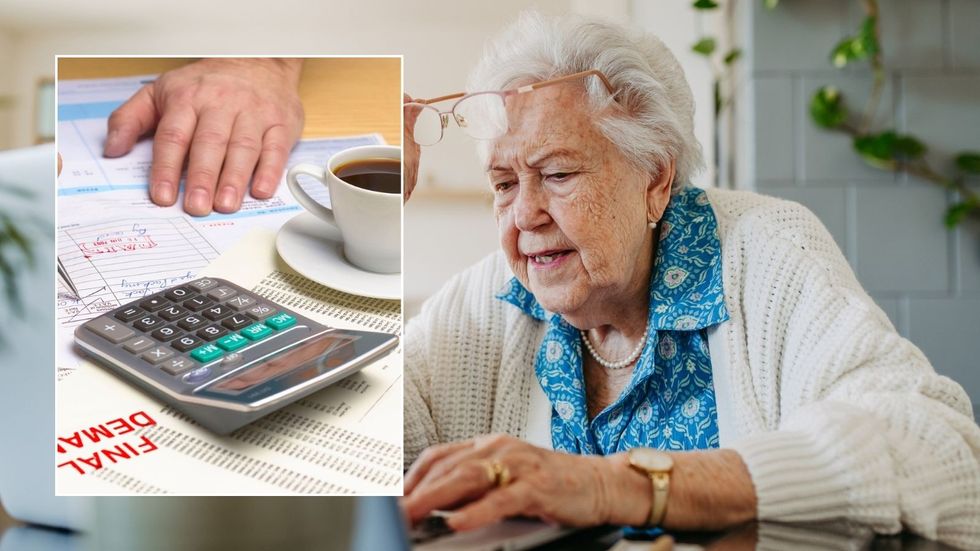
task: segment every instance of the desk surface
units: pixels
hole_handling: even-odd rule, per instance
[[[798,551],[823,551],[829,549],[887,549],[891,551],[911,550],[916,551],[958,551],[951,547],[908,534],[901,534],[893,537],[873,536],[866,530],[844,525],[806,526],[761,524],[740,527],[724,533],[706,534],[688,533],[674,535],[680,549],[695,549],[735,551],[763,549],[794,549]],[[4,549],[4,539],[8,532],[18,532],[16,541],[20,543],[33,542],[38,544],[35,548],[75,550],[85,541],[82,535],[22,525],[6,516],[0,504],[0,548]],[[574,535],[541,547],[540,551],[565,550],[594,551],[605,551],[614,547],[619,536],[615,534],[599,537],[583,537]],[[641,544],[632,544],[629,549],[644,549],[648,547]],[[377,528],[381,530],[391,529],[380,523]],[[318,545],[323,542],[309,542]]]
[[[305,60],[299,90],[306,116],[306,121],[302,136],[308,138],[370,133],[379,132],[388,144],[401,145],[401,60],[397,58],[310,58]],[[184,58],[59,58],[58,79],[105,78],[160,73],[194,61]]]

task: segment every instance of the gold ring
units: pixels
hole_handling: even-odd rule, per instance
[[[498,460],[493,460],[491,464],[494,475],[494,485],[498,487],[506,487],[510,481],[510,470]]]
[[[485,469],[487,475],[488,481],[491,485],[497,485],[498,474],[496,468],[497,463],[489,460],[482,461],[482,463]]]

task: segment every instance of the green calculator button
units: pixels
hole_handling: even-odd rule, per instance
[[[261,323],[256,323],[241,330],[240,334],[254,341],[261,339],[272,333],[272,329]]]
[[[279,330],[286,328],[296,323],[296,319],[292,316],[286,313],[280,313],[265,320],[265,324],[274,329]]]
[[[246,345],[250,341],[237,333],[233,333],[220,338],[216,342],[217,346],[227,351],[231,351],[236,350]]]
[[[223,355],[223,350],[214,344],[208,344],[203,346],[202,346],[195,349],[190,353],[191,357],[203,363],[206,363],[218,358]]]

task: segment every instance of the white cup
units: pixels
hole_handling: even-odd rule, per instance
[[[401,218],[402,198],[401,193],[387,193],[369,190],[353,186],[335,175],[336,169],[353,162],[371,159],[391,159],[401,162],[401,148],[393,146],[360,146],[338,152],[329,159],[325,167],[304,163],[291,167],[287,174],[288,187],[300,205],[319,218],[339,229],[342,237],[344,253],[348,261],[365,270],[380,273],[399,273],[401,269]],[[298,183],[297,178],[301,173],[316,179],[329,189],[331,207],[327,207],[312,199]]]

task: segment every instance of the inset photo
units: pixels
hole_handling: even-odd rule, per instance
[[[56,495],[176,494],[181,495],[398,495],[402,494],[401,109],[401,57],[242,58],[57,57],[57,270]]]

